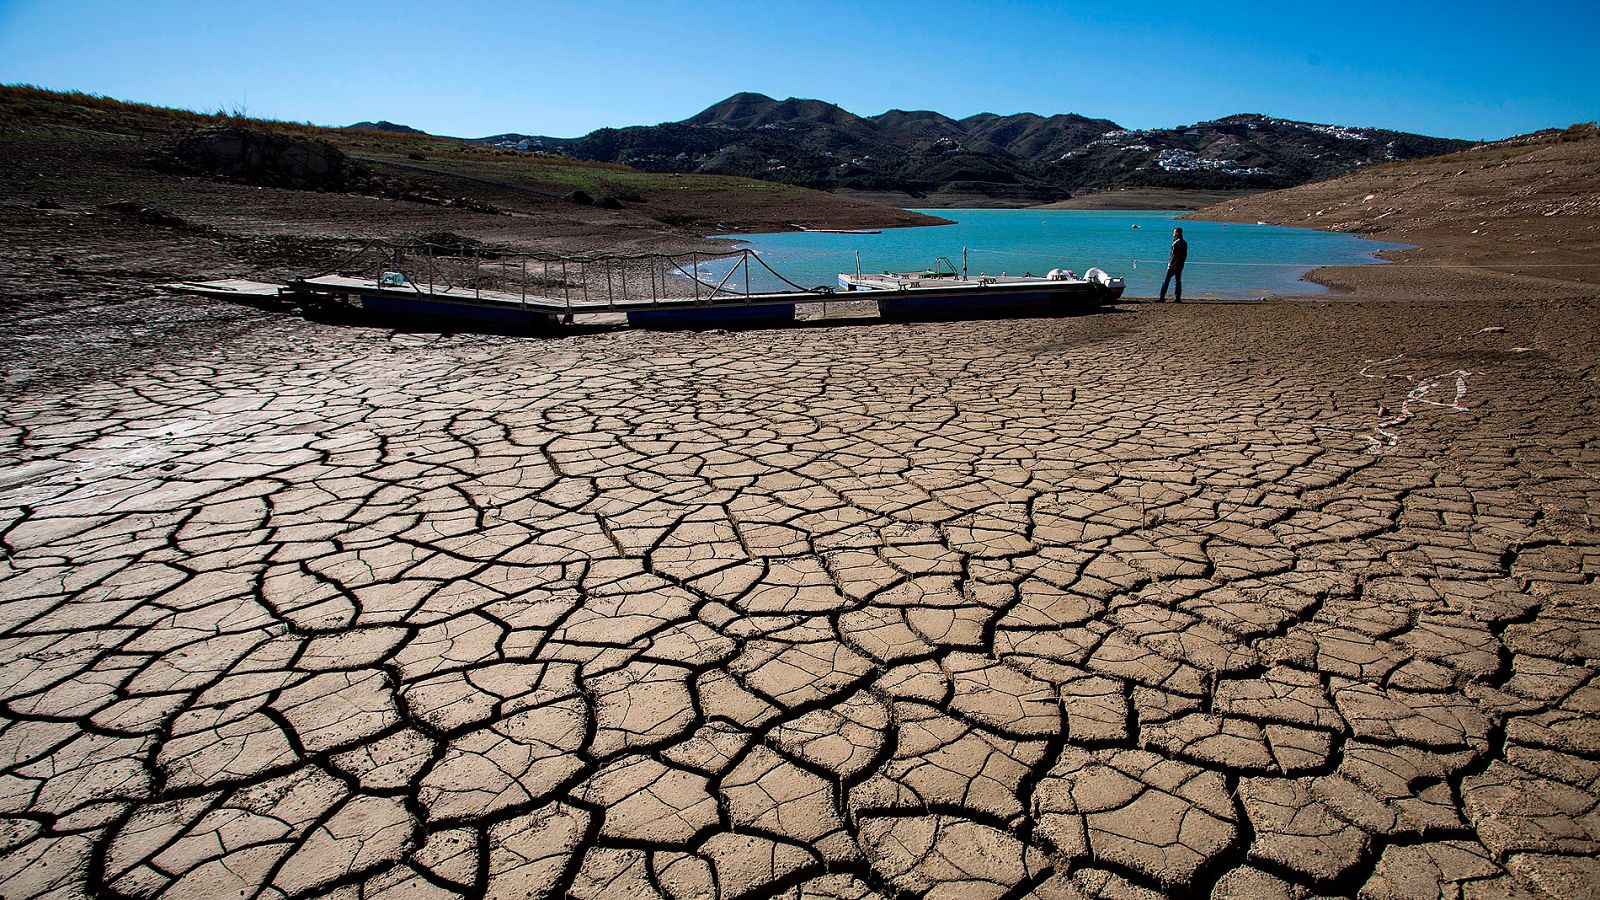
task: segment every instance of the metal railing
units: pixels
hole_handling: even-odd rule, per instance
[[[751,300],[765,293],[799,292],[816,296],[832,295],[832,287],[805,288],[777,272],[753,251],[744,247],[721,253],[712,252],[570,255],[508,251],[467,242],[448,244],[423,239],[404,241],[373,239],[325,271],[306,276],[305,280],[335,275],[371,280],[375,287],[402,288],[433,297],[462,302],[550,306],[559,305],[566,314],[688,303],[700,305]],[[758,267],[784,288],[765,292],[752,290],[753,265]]]

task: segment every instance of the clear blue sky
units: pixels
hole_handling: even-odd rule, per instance
[[[1241,112],[1486,139],[1600,118],[1600,2],[1502,2],[1098,3],[938,0],[891,3],[769,0],[654,3],[587,0],[509,3],[395,0],[386,2],[187,0],[0,0],[0,79],[196,109],[244,107],[251,115],[335,124],[384,118],[443,134],[475,136],[508,131],[573,136],[597,127],[678,120],[738,90],[827,99],[863,115],[894,108],[930,108],[958,117],[979,112],[1079,112],[1137,128],[1183,124]]]

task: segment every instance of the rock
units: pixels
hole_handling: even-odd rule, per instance
[[[370,189],[382,183],[368,167],[354,160],[329,143],[291,135],[236,127],[207,128],[178,139],[170,149],[170,162],[182,169],[260,186],[323,191],[353,191]]]
[[[575,190],[563,196],[562,199],[567,202],[579,205],[594,205],[596,201],[593,197],[583,190]]]
[[[181,217],[168,211],[144,206],[130,200],[122,200],[103,205],[101,208],[107,211],[117,213],[131,219],[147,224],[173,228],[189,228],[191,224]]]

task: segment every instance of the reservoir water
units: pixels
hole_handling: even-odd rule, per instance
[[[965,246],[970,274],[1043,274],[1058,266],[1081,274],[1093,265],[1128,280],[1127,296],[1155,296],[1163,277],[1173,226],[1182,227],[1189,244],[1189,260],[1184,272],[1185,296],[1244,297],[1265,294],[1318,294],[1326,289],[1301,279],[1306,272],[1319,266],[1376,263],[1375,252],[1407,246],[1359,238],[1353,235],[1273,226],[1179,220],[1180,211],[984,210],[929,209],[919,211],[955,220],[955,225],[889,229],[874,235],[803,232],[722,235],[748,245],[769,265],[797,284],[837,286],[837,273],[854,270],[858,250],[863,272],[902,272],[926,270],[941,255],[960,269]],[[785,290],[784,285],[753,265],[751,290]],[[704,279],[719,279],[730,263],[722,261],[703,264]]]

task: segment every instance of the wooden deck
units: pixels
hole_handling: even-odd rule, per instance
[[[211,281],[193,282],[181,282],[165,285],[169,289],[179,292],[206,296],[269,299],[280,297],[284,286],[280,284],[254,281],[242,279],[220,279]]]

